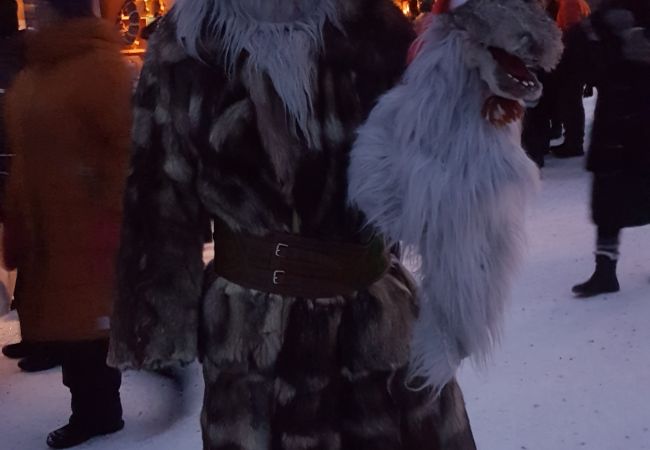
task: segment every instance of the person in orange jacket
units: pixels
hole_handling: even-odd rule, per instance
[[[49,0],[39,4],[37,12],[39,30],[27,40],[27,65],[7,94],[6,105],[8,138],[14,158],[8,180],[4,245],[4,262],[10,268],[18,268],[22,278],[16,296],[20,304],[21,331],[24,341],[50,344],[62,357],[63,382],[72,392],[72,415],[68,424],[48,435],[47,444],[54,448],[69,448],[95,436],[119,431],[123,426],[120,396],[121,373],[106,365],[109,323],[113,300],[115,254],[118,248],[122,198],[130,145],[130,100],[132,88],[131,75],[120,53],[121,40],[111,24],[93,16],[91,0]]]

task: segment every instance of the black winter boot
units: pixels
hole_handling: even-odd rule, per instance
[[[605,255],[596,255],[596,266],[595,271],[589,280],[584,283],[576,285],[572,289],[573,293],[580,297],[589,297],[605,293],[610,293],[617,292],[621,289],[616,274],[617,260],[611,258]]]
[[[118,422],[101,427],[91,427],[85,426],[72,422],[50,433],[47,438],[47,445],[52,448],[57,449],[63,449],[73,447],[87,441],[92,438],[117,432],[124,428],[124,421],[120,420]]]
[[[74,342],[65,344],[61,349],[63,384],[70,389],[72,414],[67,425],[50,433],[47,439],[47,443],[50,447],[59,449],[72,447],[80,444],[94,437],[113,433],[121,430],[124,426],[119,390],[121,383],[121,373],[116,369],[106,366],[106,360],[108,349],[108,339],[102,340]]]
[[[23,341],[20,342],[6,345],[7,346],[2,347],[2,352],[7,358],[14,359],[21,359],[26,357],[33,352],[33,347],[29,344]]]
[[[55,355],[46,354],[41,352],[36,352],[23,358],[18,362],[18,366],[22,371],[30,373],[39,372],[49,370],[58,366],[61,365],[61,361],[59,357]]]

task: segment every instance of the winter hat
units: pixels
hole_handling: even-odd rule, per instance
[[[591,9],[585,0],[561,0],[559,3],[559,8],[557,16],[557,23],[560,28],[565,31],[577,24],[591,13]]]
[[[17,8],[17,4],[15,0],[2,0],[0,3],[0,38],[9,36],[17,32],[18,28]]]

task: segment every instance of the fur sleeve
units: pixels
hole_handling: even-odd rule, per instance
[[[133,152],[130,172],[125,193],[121,248],[118,261],[118,295],[113,314],[109,363],[118,368],[156,368],[176,362],[187,363],[195,359],[197,352],[198,317],[203,277],[202,249],[208,220],[195,190],[195,176],[197,164],[196,149],[190,138],[193,93],[198,87],[193,81],[191,69],[196,63],[184,58],[180,47],[170,35],[161,31],[152,42],[134,100]]]

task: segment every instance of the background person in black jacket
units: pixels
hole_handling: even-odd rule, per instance
[[[17,36],[18,32],[17,5],[15,0],[3,0],[0,4],[0,215],[3,202],[4,189],[9,163],[6,147],[3,118],[4,106],[4,94],[11,81],[20,68],[21,64],[21,60]]]
[[[3,212],[5,185],[8,174],[11,155],[7,148],[4,124],[4,99],[5,93],[13,78],[20,68],[21,64],[20,49],[18,34],[17,6],[15,0],[1,0],[0,5],[0,226],[3,222]],[[10,290],[9,274],[0,268],[0,309],[4,308],[2,304],[8,300]]]
[[[593,173],[592,214],[597,230],[596,269],[591,278],[586,282],[573,287],[573,292],[580,296],[590,296],[619,290],[616,269],[619,252],[619,236],[622,228],[645,225],[650,223],[650,3],[646,0],[609,0],[581,26],[581,34],[577,37],[582,40],[585,73],[592,76],[591,83],[597,87],[599,93],[595,115],[591,146],[588,157],[587,169]]]
[[[540,168],[544,166],[544,157],[551,149],[551,139],[561,137],[564,128],[564,144],[551,150],[558,157],[571,157],[583,155],[585,116],[583,105],[583,97],[585,81],[581,68],[575,66],[580,63],[580,58],[576,58],[577,50],[573,36],[580,21],[590,13],[589,6],[582,0],[546,0],[545,4],[548,15],[555,21],[563,32],[563,38],[565,49],[560,62],[556,69],[550,73],[541,72],[537,74],[544,88],[542,97],[536,106],[527,110],[523,124],[522,145],[531,158]]]

